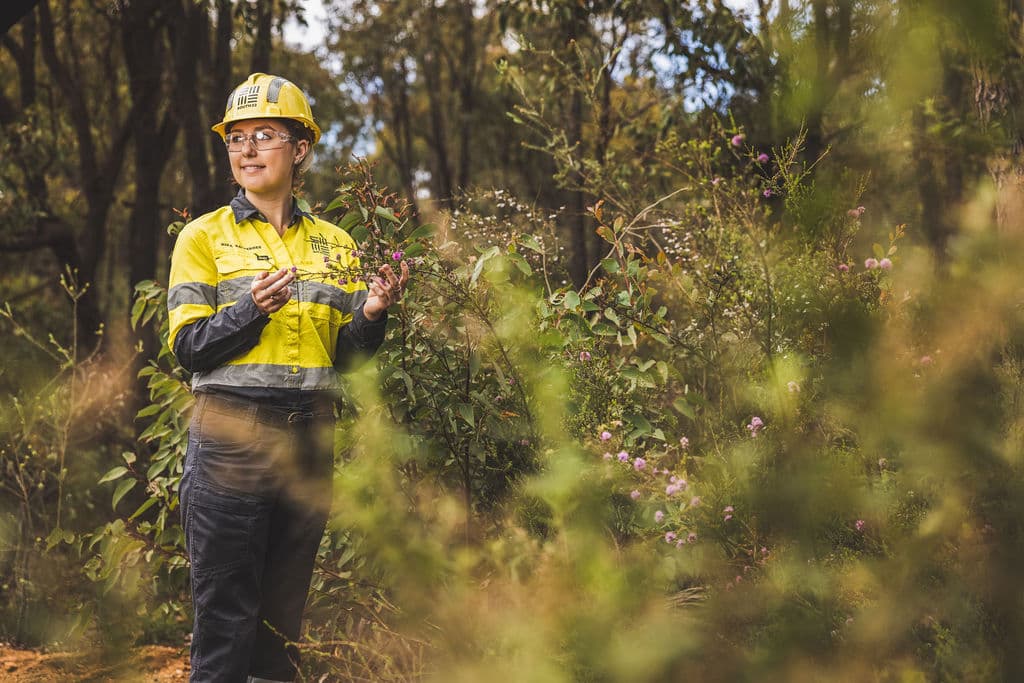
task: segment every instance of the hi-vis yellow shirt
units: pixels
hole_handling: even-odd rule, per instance
[[[358,314],[357,328],[378,327],[378,321],[368,323],[360,310],[368,292],[364,281],[350,279],[342,285],[337,274],[328,275],[328,262],[349,269],[354,276],[360,272],[354,239],[338,227],[296,209],[292,224],[281,237],[241,194],[230,205],[204,215],[187,224],[177,238],[172,259],[168,297],[170,328],[169,345],[185,368],[193,371],[193,389],[278,389],[306,391],[336,391],[340,386],[338,372],[339,336]],[[256,308],[251,296],[251,282],[259,272],[296,268],[292,299],[280,310],[267,317]],[[358,333],[354,340],[340,340],[357,349],[375,350],[383,336],[353,329],[346,333]]]

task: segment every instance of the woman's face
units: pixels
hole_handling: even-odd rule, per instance
[[[293,169],[308,153],[309,141],[292,139],[282,140],[277,137],[278,133],[288,135],[287,129],[281,121],[273,119],[251,119],[237,122],[230,129],[229,136],[241,134],[247,138],[238,151],[228,151],[232,172],[236,182],[248,192],[256,194],[290,194]],[[270,133],[271,141],[260,144],[264,149],[257,150],[249,137],[258,132]]]

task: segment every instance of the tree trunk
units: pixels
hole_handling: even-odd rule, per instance
[[[274,0],[257,0],[256,6],[257,14],[257,22],[253,48],[250,72],[271,73],[271,55]]]

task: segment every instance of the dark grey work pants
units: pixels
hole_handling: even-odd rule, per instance
[[[295,677],[298,651],[288,643],[297,641],[315,557],[329,513],[333,462],[333,417],[329,405],[303,410],[290,410],[237,400],[200,395],[193,415],[180,490],[181,512],[188,556],[195,618],[191,651],[191,682],[244,683],[248,676],[288,682]]]

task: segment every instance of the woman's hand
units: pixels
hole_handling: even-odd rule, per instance
[[[271,314],[281,309],[290,299],[292,295],[292,291],[289,285],[294,279],[294,274],[288,269],[282,269],[272,274],[268,270],[258,274],[253,280],[251,286],[251,294],[254,302],[259,310],[265,314]]]
[[[379,269],[380,277],[374,276],[369,284],[369,293],[363,308],[364,316],[371,321],[378,320],[384,311],[392,305],[400,300],[409,279],[410,270],[407,263],[404,259],[401,263],[401,278],[396,274],[390,264],[385,264]]]

